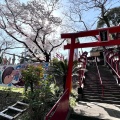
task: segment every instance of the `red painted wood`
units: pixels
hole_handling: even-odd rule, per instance
[[[71,92],[72,80],[72,73],[73,61],[74,49],[73,45],[74,47],[75,42],[75,38],[73,37],[71,40],[70,52],[69,56],[68,67],[68,71],[66,81],[66,88],[64,89],[68,89],[69,93]]]
[[[109,60],[110,54],[114,54],[115,53],[111,50],[112,51],[108,51],[104,54],[106,54],[106,61],[109,62]]]
[[[120,59],[118,60],[113,61],[115,62],[110,62],[112,58],[113,57],[109,57],[110,53],[112,53],[112,51],[106,51],[106,62],[110,67],[115,74],[116,74],[118,81],[119,84],[120,82],[120,72],[119,67]],[[116,55],[117,55],[117,53],[114,53],[113,56]],[[113,67],[113,63],[114,65],[116,67]],[[120,56],[118,53],[118,57]]]
[[[110,62],[111,66],[115,69],[116,72],[116,66],[115,68],[116,65],[115,64],[117,63],[115,62],[119,60],[114,60],[115,56],[116,57],[120,55],[118,53],[114,53],[114,55],[110,58]]]
[[[90,47],[103,46],[109,46],[116,45],[120,45],[120,39],[116,39],[118,40],[112,40],[105,42],[94,42],[86,43],[82,43],[78,44],[80,43],[76,43],[72,46],[75,48],[83,48]],[[64,46],[64,49],[70,49],[70,44],[68,44]]]
[[[45,120],[66,120],[67,115],[69,111],[69,93],[68,89],[67,89],[62,96],[56,103],[47,115],[46,114]]]
[[[61,38],[69,38],[76,37],[74,38],[81,37],[94,36],[99,35],[99,32],[104,30],[108,30],[110,34],[111,33],[115,33],[120,32],[120,26],[116,26],[114,27],[104,28],[95,30],[83,31],[82,31],[75,33],[67,33],[61,34]]]

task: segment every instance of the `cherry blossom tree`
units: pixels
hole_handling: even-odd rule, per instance
[[[59,34],[59,28],[62,22],[62,20],[58,17],[55,16],[54,13],[55,10],[59,9],[59,0],[36,0],[30,1],[26,3],[22,3],[18,0],[4,0],[4,2],[1,2],[0,5],[0,29],[2,30],[9,36],[13,39],[22,44],[26,47],[31,55],[39,61],[41,62],[44,59],[41,59],[40,55],[44,56],[46,62],[49,62],[51,53],[52,51],[63,43],[63,41],[61,41],[58,32]]]

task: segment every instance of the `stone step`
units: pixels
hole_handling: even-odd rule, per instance
[[[90,84],[94,84],[92,83],[96,84],[99,84],[101,82],[98,80],[85,80],[86,85],[87,84],[89,83]],[[118,83],[114,80],[115,81],[106,80],[102,80],[103,84],[116,84]]]
[[[104,100],[98,99],[94,99],[90,98],[92,99],[88,98],[84,98],[83,101],[96,102],[108,103],[113,104],[120,104],[120,101],[119,101],[115,100],[117,101],[111,100]]]
[[[105,88],[115,88],[120,89],[120,86],[119,85],[115,85],[111,84],[112,85],[107,84],[109,85],[106,85],[102,84],[104,85],[98,84],[86,84],[85,83],[84,88],[91,87],[96,87],[101,88],[103,86]]]
[[[104,86],[104,88],[107,88],[112,89],[110,88],[119,89],[120,91],[120,86],[116,85],[117,86]]]
[[[83,91],[84,94],[102,94],[102,91],[85,91],[87,92]],[[118,92],[114,91],[109,92],[111,91],[104,91],[104,94],[117,95],[119,95],[120,94],[119,90]]]
[[[86,95],[97,95],[98,93],[98,95],[102,93],[103,92],[98,92],[94,93],[93,91],[88,92],[90,91],[86,92],[83,93]],[[110,92],[106,93],[108,92],[104,92],[104,95],[107,96],[118,96],[119,98],[120,94],[111,94]]]
[[[112,94],[119,95],[120,93],[119,91],[104,91],[104,93],[108,93]]]
[[[72,113],[69,118],[68,120],[104,120],[106,119],[101,119],[94,117],[89,116],[85,116],[73,113]]]
[[[120,91],[120,88],[118,87],[108,86],[104,86],[100,85],[102,86],[84,86],[83,90],[84,89],[89,89],[87,90],[92,89],[103,89],[101,88],[108,90],[116,90]]]
[[[119,95],[110,94],[106,94],[105,92],[104,97],[115,97],[120,99],[120,95],[118,94]],[[84,95],[92,96],[96,96],[96,94],[87,94],[85,93]],[[97,96],[101,96],[103,94],[99,93],[98,92]]]
[[[85,88],[87,89],[83,89],[83,92],[86,93],[92,93],[90,92],[95,93],[103,91],[101,90],[103,89],[99,89],[95,88],[97,89],[91,89],[93,88],[89,89]]]
[[[120,99],[120,98],[115,97],[111,96],[108,97],[104,96],[103,97],[99,95],[100,96],[94,96],[88,95],[84,95],[84,98],[88,98],[86,99],[91,98],[96,99],[97,97],[97,99],[110,100],[114,100],[119,101]]]
[[[96,87],[97,88],[93,87],[95,88],[92,87],[90,88],[85,88],[83,89],[85,93],[86,90],[86,92],[89,91],[101,91],[102,89],[102,88],[98,88]],[[107,91],[112,92],[120,92],[120,89],[116,89],[112,88],[108,89],[109,88],[103,88],[103,89],[103,90],[107,92]]]
[[[85,95],[82,97],[86,98],[90,98],[97,99],[101,99],[101,95],[91,96],[93,95]]]
[[[98,87],[98,88],[102,86],[99,84],[86,84],[85,83],[84,88],[91,87]]]
[[[90,91],[86,91],[88,92],[83,91],[84,94],[88,94],[90,95],[94,94],[92,95],[97,94],[102,94],[102,91],[106,96],[106,94],[113,95],[119,95],[120,93],[120,92],[112,91],[114,92],[110,91],[104,91],[100,90],[96,91],[92,90]]]
[[[117,95],[113,94],[104,94],[105,97],[115,97],[120,99],[120,94]]]
[[[97,81],[85,81],[85,84],[89,84],[87,85],[92,84],[100,84],[100,81],[95,82]],[[106,82],[102,81],[103,84],[108,85],[106,84],[110,85],[108,84],[113,85],[111,84],[116,85],[117,85],[117,84],[116,80],[115,82],[105,81]]]

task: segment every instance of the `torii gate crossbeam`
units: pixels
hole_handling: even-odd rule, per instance
[[[88,43],[84,43],[78,44],[80,43],[75,43],[74,46],[76,48],[83,48],[90,47],[103,46],[108,46],[119,45],[120,44],[120,40],[116,39],[118,40],[111,40],[108,42],[98,42],[100,41],[96,42]],[[64,49],[70,49],[71,44],[70,46],[70,44],[66,45],[65,44]]]
[[[120,33],[120,26],[116,26],[118,27],[112,27],[100,29],[87,31],[83,31],[75,33],[67,33],[61,34],[61,38],[70,38],[71,40],[71,44],[68,44],[64,46],[64,49],[70,49],[70,52],[68,66],[68,71],[66,81],[66,89],[69,89],[69,94],[71,90],[72,78],[72,71],[73,61],[74,49],[77,48],[93,47],[98,46],[105,46],[120,45],[120,38],[118,38],[115,40],[110,40],[109,35],[110,34],[116,33]],[[83,43],[75,43],[76,38],[81,37],[96,36],[97,34],[100,38],[101,39],[97,42]],[[104,38],[105,40],[105,41],[103,40]]]

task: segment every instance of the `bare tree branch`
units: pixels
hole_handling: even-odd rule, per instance
[[[62,45],[65,40],[65,38],[61,43],[55,46],[52,45],[52,43],[48,42],[53,46],[49,53],[51,53],[52,50],[57,47],[61,45]]]

